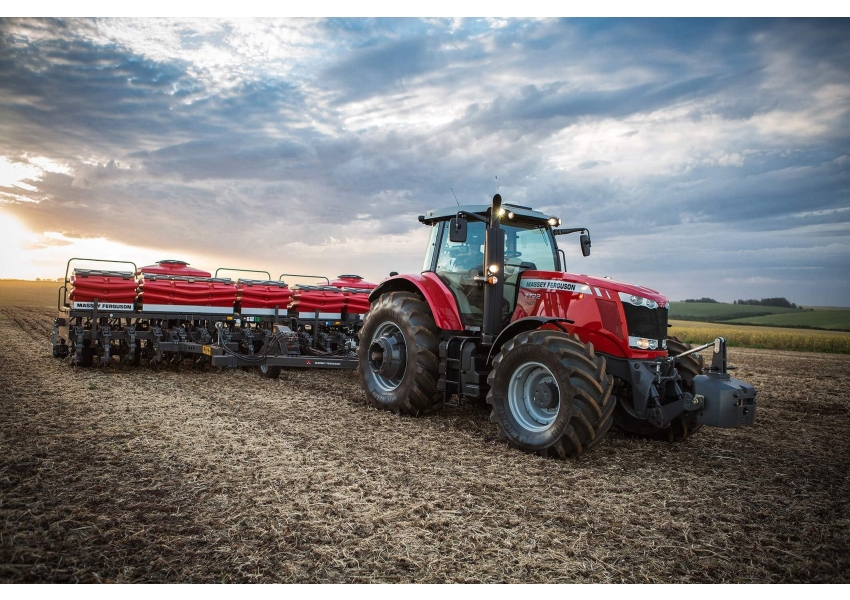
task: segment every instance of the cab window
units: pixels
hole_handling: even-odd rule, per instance
[[[444,226],[437,260],[436,273],[453,293],[458,303],[459,312],[465,326],[481,327],[483,320],[484,292],[482,285],[474,281],[474,277],[483,274],[484,262],[484,246],[486,225],[479,221],[469,221],[467,239],[464,243],[450,242],[448,231]]]

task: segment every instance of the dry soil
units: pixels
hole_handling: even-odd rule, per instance
[[[756,426],[738,430],[704,429],[685,443],[674,445],[611,433],[597,449],[576,461],[546,460],[514,450],[499,440],[484,408],[468,404],[425,418],[400,417],[368,407],[354,371],[289,371],[278,380],[262,380],[256,372],[74,368],[52,357],[48,341],[53,315],[47,308],[0,308],[0,582],[144,582],[850,582],[850,356],[739,349],[729,351],[738,376],[760,389]]]

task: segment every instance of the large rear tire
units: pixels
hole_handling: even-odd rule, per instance
[[[614,379],[606,373],[606,358],[595,354],[592,344],[585,344],[563,332],[548,330],[536,330],[522,333],[505,343],[493,361],[493,369],[488,378],[490,389],[486,401],[492,408],[490,420],[499,426],[500,436],[519,449],[546,457],[568,458],[589,451],[601,441],[611,426],[616,399],[611,393]]]
[[[624,408],[623,403],[631,400],[629,391],[629,399],[622,399],[615,414],[615,426],[628,433],[642,437],[674,443],[681,442],[693,435],[702,428],[702,425],[695,423],[686,415],[681,415],[675,418],[665,427],[657,427],[646,420],[637,419]],[[702,373],[703,365],[703,357],[692,354],[675,361],[675,366],[682,379],[681,386],[683,392],[694,394],[694,378]],[[667,338],[667,348],[669,356],[676,356],[690,349],[690,345],[674,336]]]
[[[360,344],[357,351],[359,362],[357,370],[368,399],[373,406],[398,414],[419,415],[431,413],[441,408],[443,398],[436,388],[439,375],[439,332],[428,304],[418,295],[408,292],[391,292],[381,296],[371,304],[370,310],[364,317],[364,324],[359,333]]]

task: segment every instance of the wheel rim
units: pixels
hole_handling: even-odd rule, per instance
[[[549,428],[557,417],[560,407],[560,392],[556,379],[550,370],[541,363],[529,362],[523,364],[515,370],[510,379],[508,386],[508,402],[511,413],[518,423],[526,430],[536,432],[542,432]]]
[[[394,322],[384,322],[376,329],[369,346],[369,366],[378,387],[385,393],[394,391],[402,384],[406,370],[407,355],[404,337],[400,329]]]

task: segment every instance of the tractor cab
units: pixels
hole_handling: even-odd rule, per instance
[[[487,224],[491,210],[490,205],[474,205],[430,211],[421,218],[422,222],[432,226],[423,272],[433,272],[443,281],[455,297],[464,326],[468,328],[482,328],[484,319],[485,285],[490,277],[500,277],[504,286],[499,314],[503,323],[509,322],[516,306],[520,276],[526,270],[553,271],[561,270],[557,246],[551,227],[559,221],[554,218],[529,208],[506,204],[501,210],[499,219],[504,236],[503,249],[504,257],[503,264],[488,265],[485,278],[485,259]]]

